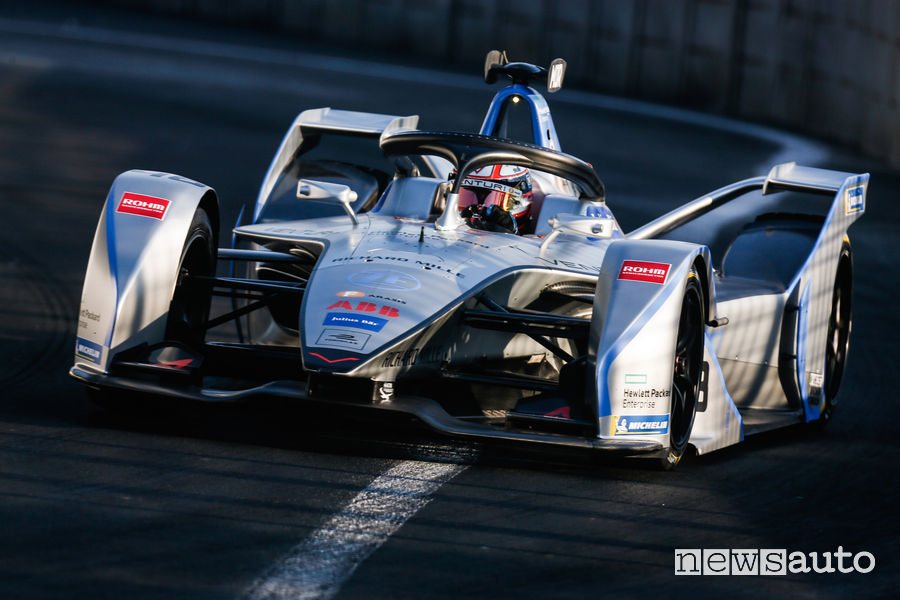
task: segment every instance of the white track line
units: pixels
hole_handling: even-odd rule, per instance
[[[264,573],[243,596],[247,600],[323,600],[333,597],[361,563],[376,550],[411,517],[430,501],[433,493],[445,483],[466,469],[465,465],[435,463],[416,461],[403,461],[377,477],[338,513]]]

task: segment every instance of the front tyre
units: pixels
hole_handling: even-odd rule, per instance
[[[215,274],[216,248],[210,219],[207,212],[199,207],[195,213],[183,246],[176,283],[170,304],[165,335],[165,341],[195,348],[203,343],[210,307],[211,298],[208,284],[197,280],[197,276],[211,276]],[[151,398],[142,394],[117,389],[88,387],[87,391],[89,399],[95,404],[108,411],[122,415],[142,414],[148,410],[166,405],[158,398]]]
[[[704,347],[704,309],[703,292],[697,272],[692,268],[686,280],[680,314],[675,350],[669,426],[669,447],[667,453],[661,460],[661,467],[666,470],[672,469],[679,463],[687,448],[695,418],[700,385]]]
[[[183,246],[178,275],[169,310],[166,331],[166,340],[183,344],[189,347],[201,346],[204,340],[206,325],[209,315],[211,298],[208,283],[201,281],[199,277],[211,277],[215,275],[216,251],[211,223],[207,212],[202,208],[197,208]]]

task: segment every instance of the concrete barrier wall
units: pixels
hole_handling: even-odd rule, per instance
[[[900,2],[891,0],[259,0],[120,0],[117,4],[187,16],[267,27],[338,45],[409,53],[447,63],[470,66],[478,74],[487,49],[506,49],[512,59],[545,64],[558,55],[568,60],[567,85],[699,109],[777,125],[853,145],[870,155],[900,167],[900,122],[897,105],[900,94]]]

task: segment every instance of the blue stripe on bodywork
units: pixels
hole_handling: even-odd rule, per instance
[[[105,341],[105,346],[111,347],[113,334],[115,327],[118,309],[119,291],[119,280],[114,222],[115,207],[114,186],[108,195],[106,209],[106,241],[109,270],[114,282],[115,294],[114,308],[111,323]]]
[[[669,289],[659,294],[648,306],[631,325],[616,341],[610,349],[606,352],[601,360],[597,370],[598,400],[598,417],[612,416],[608,387],[608,375],[611,364],[628,344],[642,331],[649,321],[671,297],[680,286],[671,283]],[[679,277],[672,277],[670,281],[682,282],[687,272],[687,267],[679,271]]]
[[[388,184],[376,204],[369,212],[374,213],[378,213],[382,208],[384,204],[388,194],[395,180],[391,180]]]
[[[243,204],[242,205],[236,219],[234,227],[232,230],[232,239],[231,248],[234,249],[237,247],[237,237],[236,229],[241,225],[245,211],[247,205]],[[234,261],[232,261],[232,266],[234,265]]]

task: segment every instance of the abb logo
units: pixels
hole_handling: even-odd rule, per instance
[[[116,210],[119,213],[125,213],[154,218],[162,221],[170,204],[169,200],[133,193],[125,192]]]
[[[671,264],[642,261],[624,260],[617,278],[621,280],[629,280],[660,284],[665,283]]]
[[[374,313],[389,317],[397,317],[400,313],[396,308],[385,305],[380,306],[372,302],[362,301],[358,302],[354,308],[349,301],[344,300],[333,303],[327,310],[337,309],[338,308],[347,310],[351,310],[363,312]]]

